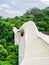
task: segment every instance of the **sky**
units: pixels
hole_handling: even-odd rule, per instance
[[[40,9],[44,9],[45,7],[49,7],[49,0],[0,0],[0,16],[2,16],[6,18],[6,17],[10,17],[21,16],[30,8],[36,7]]]

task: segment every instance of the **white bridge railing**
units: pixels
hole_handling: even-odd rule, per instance
[[[16,45],[19,45],[19,65],[49,65],[49,50],[47,45],[49,45],[49,36],[42,33],[38,31],[38,30],[34,22],[30,21],[25,23],[19,28],[21,29],[17,29],[16,27],[13,28],[14,34],[14,40]],[[20,35],[23,34],[22,36]]]

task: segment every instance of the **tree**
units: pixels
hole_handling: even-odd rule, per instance
[[[10,61],[0,61],[0,65],[13,65],[8,62]]]
[[[3,60],[1,61],[5,60],[8,55],[8,53],[6,49],[4,49],[4,48],[1,44],[0,47],[0,60]]]
[[[32,8],[28,10],[27,11],[24,15],[30,15],[30,14],[34,15],[34,16],[40,12],[40,9],[39,9],[35,7],[33,8]]]

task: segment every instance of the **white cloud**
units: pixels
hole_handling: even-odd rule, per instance
[[[17,2],[12,0],[9,0],[7,1],[14,5],[16,5]]]
[[[40,0],[43,2],[47,4],[49,4],[49,0]]]
[[[29,2],[26,4],[28,8],[31,8],[33,5],[32,1],[30,4]]]
[[[11,14],[16,14],[16,11],[12,10],[7,10],[5,11]]]
[[[5,4],[0,5],[4,8],[10,8],[9,5]]]
[[[6,4],[1,4],[0,6],[0,10],[6,9],[10,8],[10,6]]]
[[[15,16],[19,16],[23,14],[24,13],[19,12],[21,11],[17,11],[10,9],[9,10],[5,10],[6,12],[10,14]]]

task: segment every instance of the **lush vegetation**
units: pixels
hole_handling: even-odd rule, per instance
[[[6,20],[1,17],[0,18],[0,65],[17,65],[15,64],[19,65],[17,64],[18,62],[18,48],[19,50],[18,45],[14,45],[14,41],[13,37],[14,39],[14,34],[12,30],[14,26],[14,24],[10,22],[6,22]]]
[[[44,31],[49,32],[49,7],[46,8],[41,10],[37,8],[33,8],[28,10],[24,15],[19,17],[17,16],[16,16],[13,18],[6,18],[6,19],[0,16],[0,65],[14,65],[18,63],[18,49],[19,49],[17,45],[14,45],[14,34],[12,30],[14,26],[15,27],[20,28],[21,25],[26,22],[32,20],[30,21],[34,21],[37,26],[37,27],[39,30],[40,31]]]

